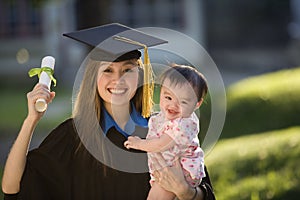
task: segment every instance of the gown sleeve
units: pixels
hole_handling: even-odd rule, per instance
[[[65,194],[69,194],[68,190],[70,190],[68,182],[68,162],[72,157],[72,153],[75,146],[75,137],[69,137],[73,130],[73,124],[71,118],[60,125],[49,134],[37,149],[32,150],[28,153],[24,172],[20,184],[20,191],[16,194],[4,194],[4,200],[30,199],[33,200],[41,199],[45,200],[50,199],[71,199]]]
[[[4,200],[17,200],[18,198],[18,193],[16,194],[4,194]]]
[[[202,191],[203,191],[204,195],[204,200],[216,200],[214,192],[210,179],[206,166],[204,166],[204,168],[206,175],[202,180],[199,186]]]

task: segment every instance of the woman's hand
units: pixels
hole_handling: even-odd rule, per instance
[[[174,193],[178,193],[178,190],[184,190],[189,187],[185,180],[180,164],[180,163],[178,159],[175,161],[175,165],[170,167],[167,167],[167,165],[161,154],[162,153],[157,153],[156,152],[155,157],[153,157],[155,165],[154,168],[157,169],[153,174],[156,182],[161,185],[164,189]]]
[[[153,173],[156,182],[162,187],[166,190],[171,192],[175,194],[179,199],[191,199],[193,198],[195,193],[195,189],[189,186],[184,177],[184,175],[178,158],[175,162],[175,166],[167,167],[167,165],[161,154],[162,153],[156,153],[155,157],[152,158],[156,160],[156,165],[154,168],[158,169]],[[198,193],[194,199],[202,199],[203,195],[202,191],[198,188],[196,188]]]
[[[35,103],[37,100],[37,99],[41,98],[46,100],[47,104],[51,102],[55,96],[55,92],[50,92],[47,87],[46,85],[38,83],[33,89],[33,90],[27,93],[28,111],[28,115],[27,117],[35,122],[39,121],[44,114],[46,112],[40,112],[36,111],[35,107]]]

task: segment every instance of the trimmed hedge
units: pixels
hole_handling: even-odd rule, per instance
[[[271,130],[280,129],[291,126],[300,125],[300,68],[294,68],[296,69],[283,70],[246,79],[230,86],[227,90],[227,112],[226,119],[222,135],[223,138],[231,137],[253,133],[261,132]]]
[[[269,199],[276,200],[285,199],[294,200],[299,199],[300,191],[300,172],[299,168],[300,164],[300,126],[287,129],[251,135],[230,139],[224,139],[218,142],[212,152],[206,156],[205,161],[208,167],[212,181],[216,194],[218,200],[247,200],[245,199],[258,200],[260,199],[265,200]]]

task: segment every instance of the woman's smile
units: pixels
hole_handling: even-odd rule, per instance
[[[126,88],[108,88],[109,93],[113,94],[114,95],[121,95],[126,93],[128,89]]]

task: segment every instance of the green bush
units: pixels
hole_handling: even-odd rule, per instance
[[[218,200],[242,200],[246,199],[257,200],[261,199],[264,200],[271,199],[275,200],[284,199],[294,200],[299,199],[300,191],[300,173],[299,169],[300,163],[300,126],[287,129],[229,139],[224,139],[217,144],[211,153],[206,156],[205,161],[208,167],[215,191]]]
[[[300,125],[300,120],[299,116],[300,110],[300,68],[295,68],[297,69],[284,70],[267,74],[246,79],[234,84],[227,89],[227,114],[222,136],[223,138],[271,130],[280,129],[291,126]]]

